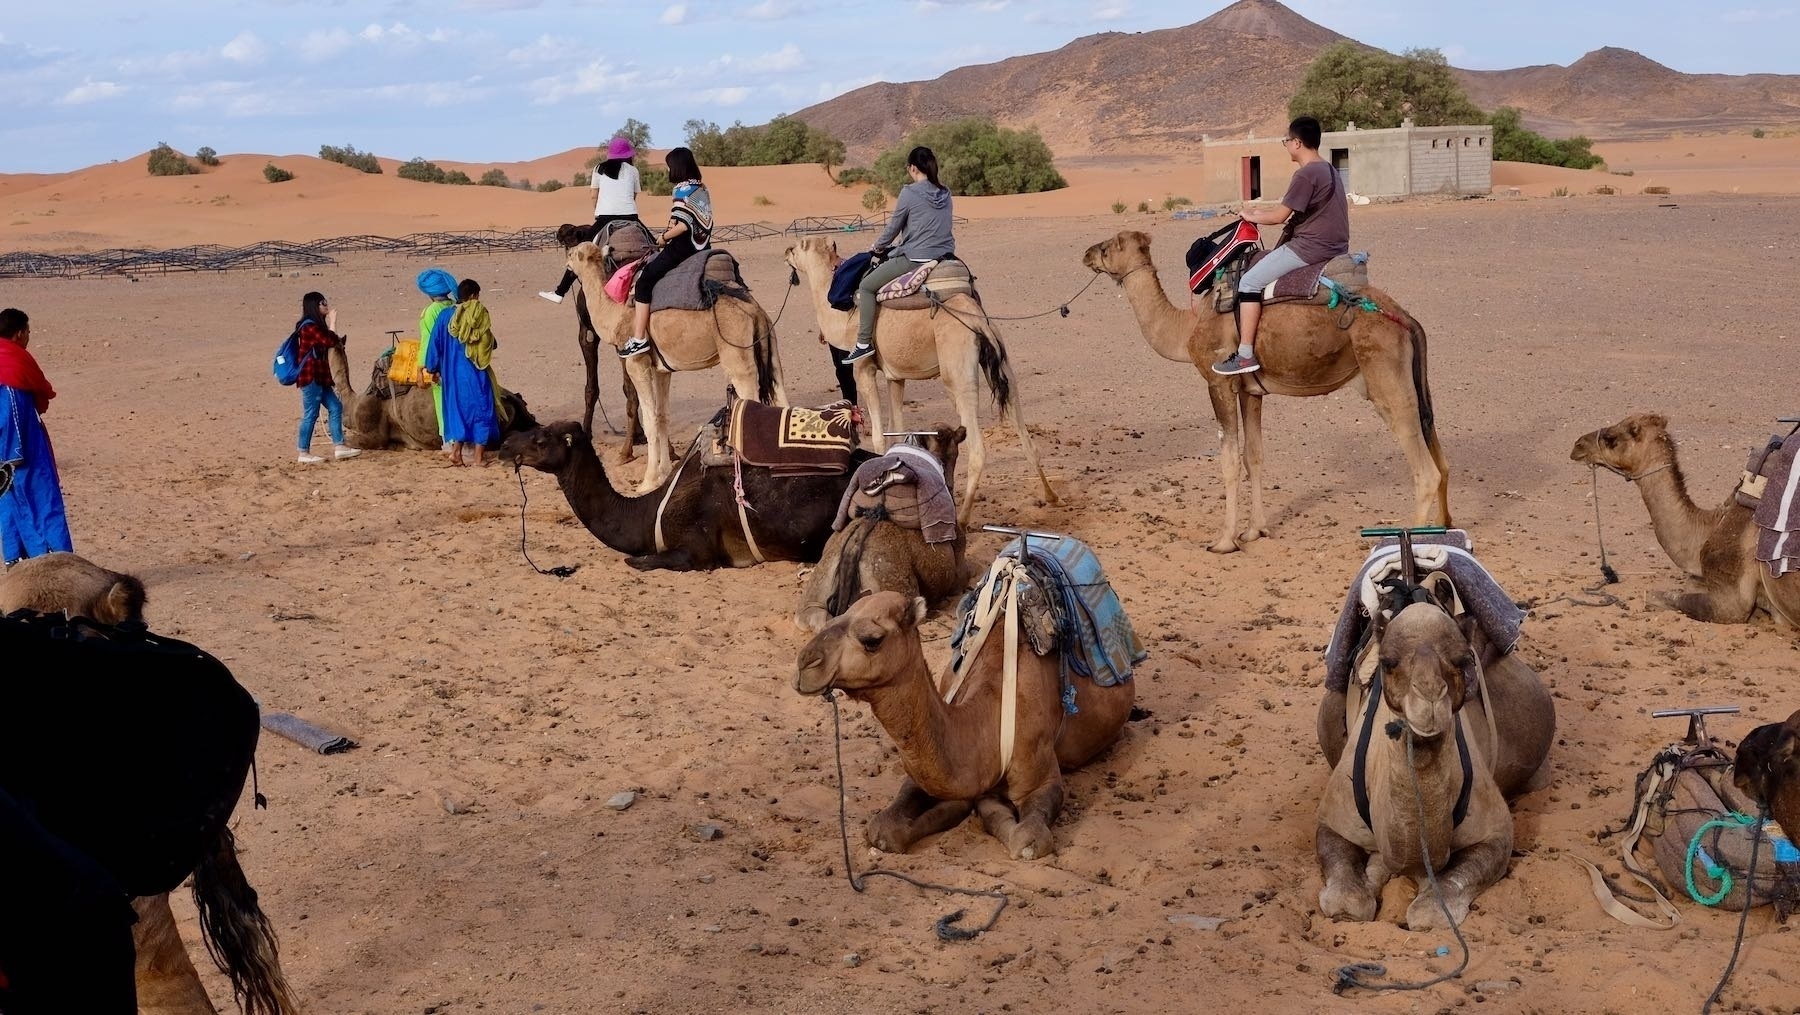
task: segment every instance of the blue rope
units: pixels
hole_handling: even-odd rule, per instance
[[[1686,850],[1685,871],[1686,889],[1691,898],[1703,905],[1711,907],[1719,905],[1734,889],[1734,880],[1729,869],[1714,862],[1710,856],[1704,853],[1701,843],[1706,832],[1714,828],[1724,829],[1749,826],[1758,823],[1756,818],[1736,812],[1730,812],[1723,817],[1710,819],[1698,828]],[[1717,893],[1710,896],[1702,896],[1695,885],[1694,870],[1697,855],[1702,860],[1707,876],[1718,882],[1721,886]],[[1747,889],[1747,895],[1753,891],[1754,885]],[[1745,909],[1751,900],[1747,896]]]

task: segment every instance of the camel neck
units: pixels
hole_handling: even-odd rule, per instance
[[[940,697],[915,634],[903,675],[888,684],[860,690],[854,695],[866,701],[901,753],[906,772],[925,792],[940,799],[972,800],[999,782],[997,694],[990,681],[974,681],[957,704],[948,706]]]
[[[1705,510],[1694,504],[1686,488],[1684,476],[1671,448],[1667,468],[1644,474],[1635,483],[1650,515],[1654,534],[1658,542],[1674,563],[1690,574],[1699,575],[1702,551],[1719,512]]]
[[[1147,263],[1132,270],[1122,278],[1121,283],[1147,342],[1160,357],[1177,362],[1192,362],[1191,340],[1198,323],[1195,316],[1178,308],[1169,301],[1154,267]]]
[[[334,344],[327,352],[327,365],[334,386],[346,413],[354,414],[354,407],[358,396],[351,380],[347,358],[347,354],[341,345]]]
[[[814,307],[816,319],[827,342],[843,350],[849,350],[854,343],[854,336],[848,325],[855,318],[852,312],[835,310],[830,304],[830,289],[833,271],[821,261],[817,271],[809,271],[803,274],[802,281],[807,288]],[[839,339],[844,344],[840,345],[833,338]]]
[[[613,487],[592,444],[578,442],[571,450],[571,461],[556,477],[569,504],[588,531],[611,549],[632,556],[654,553],[654,514],[662,498],[663,488],[644,496],[630,497],[620,493]]]
[[[1414,742],[1410,767],[1404,740],[1390,740],[1393,762],[1387,766],[1387,812],[1393,820],[1390,826],[1392,842],[1383,844],[1385,852],[1393,849],[1396,858],[1413,857],[1418,847],[1419,795],[1424,799],[1425,838],[1432,857],[1418,857],[1421,864],[1432,861],[1434,870],[1448,864],[1454,833],[1453,809],[1461,786],[1461,769],[1453,730],[1429,743]],[[1375,735],[1385,738],[1378,727]]]

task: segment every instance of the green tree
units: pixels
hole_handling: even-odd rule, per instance
[[[1604,161],[1591,151],[1592,140],[1582,136],[1553,140],[1523,127],[1521,110],[1504,106],[1497,109],[1488,121],[1493,128],[1493,158],[1497,160],[1541,164],[1588,170]]]
[[[369,174],[379,174],[383,172],[376,158],[372,153],[359,151],[353,146],[348,145],[340,147],[325,145],[320,148],[319,157],[324,160],[336,162]]]
[[[202,165],[211,167],[220,165],[221,161],[218,157],[216,151],[209,146],[203,146],[195,152],[195,159]]]
[[[878,158],[872,170],[878,182],[893,195],[906,185],[905,159],[913,146],[929,146],[938,157],[940,182],[958,196],[982,196],[1041,192],[1063,188],[1068,184],[1056,169],[1051,153],[1034,127],[1021,131],[997,126],[991,119],[971,117],[924,127]]]
[[[165,142],[161,142],[148,154],[147,163],[149,173],[154,176],[172,176],[196,174],[200,171],[188,159]]]
[[[479,184],[485,186],[506,187],[510,186],[507,175],[502,169],[494,168],[483,173],[479,180]]]
[[[1326,131],[1344,130],[1349,121],[1370,129],[1398,127],[1407,116],[1420,126],[1479,123],[1486,119],[1457,82],[1441,52],[1431,49],[1414,49],[1397,56],[1345,40],[1326,48],[1310,66],[1288,108],[1290,119],[1308,115],[1318,118]]]
[[[623,125],[607,138],[608,143],[612,137],[624,137],[630,141],[634,148],[640,150],[648,148],[651,143],[651,130],[648,124],[633,118],[628,118]],[[605,143],[600,146],[604,149]]]
[[[447,178],[445,171],[436,164],[421,157],[415,157],[400,165],[396,174],[399,178],[418,182],[437,183],[445,183]]]

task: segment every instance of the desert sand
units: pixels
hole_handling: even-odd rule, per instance
[[[1465,929],[1474,956],[1464,978],[1418,995],[1334,997],[1331,970],[1361,960],[1414,980],[1455,963],[1427,955],[1452,938],[1400,929],[1405,891],[1392,887],[1378,923],[1338,925],[1317,916],[1312,813],[1326,774],[1312,738],[1323,647],[1371,526],[1406,512],[1405,463],[1371,407],[1353,394],[1267,404],[1270,539],[1223,558],[1204,552],[1222,507],[1214,426],[1195,368],[1157,359],[1104,279],[1059,315],[1003,325],[1028,417],[1065,505],[1037,501],[1015,439],[990,413],[981,520],[1075,533],[1098,552],[1151,655],[1137,673],[1141,719],[1103,759],[1073,776],[1055,858],[1022,863],[970,826],[876,861],[860,843],[862,819],[886,803],[901,777],[896,753],[862,706],[844,710],[852,858],[954,885],[1004,888],[1013,902],[994,930],[967,944],[937,943],[930,924],[961,903],[881,880],[859,896],[843,881],[829,706],[791,690],[801,569],[788,563],[706,574],[635,573],[576,524],[551,478],[397,452],[307,468],[292,461],[297,397],[271,380],[267,363],[307,289],[323,289],[339,310],[356,377],[418,310],[414,260],[358,254],[319,272],[0,281],[0,303],[30,310],[36,353],[61,394],[47,419],[60,456],[77,551],[148,583],[152,626],[215,652],[263,702],[353,735],[361,749],[321,758],[270,735],[258,752],[268,811],[239,810],[236,833],[294,984],[315,1012],[993,1012],[1048,1008],[1126,1012],[1233,1006],[1283,1012],[1421,1012],[1486,1002],[1497,1011],[1695,1011],[1725,964],[1737,918],[1684,902],[1677,931],[1629,930],[1601,914],[1571,853],[1617,868],[1594,836],[1626,815],[1634,774],[1682,728],[1648,712],[1688,704],[1741,704],[1713,730],[1733,738],[1795,709],[1800,639],[1769,624],[1707,626],[1648,606],[1684,578],[1657,548],[1634,490],[1603,474],[1600,511],[1623,606],[1585,609],[1560,600],[1599,579],[1589,473],[1567,459],[1577,437],[1637,409],[1668,413],[1699,501],[1722,500],[1754,443],[1797,407],[1779,373],[1795,340],[1782,234],[1800,223],[1794,199],[1698,192],[1791,193],[1792,139],[1743,140],[1786,155],[1734,171],[1725,140],[1601,148],[1632,184],[1667,179],[1676,196],[1398,203],[1353,209],[1354,245],[1374,251],[1373,277],[1424,322],[1456,520],[1512,596],[1535,604],[1521,649],[1554,690],[1560,728],[1547,785],[1516,802],[1512,874],[1482,896]],[[262,156],[236,156],[201,178],[150,180],[138,160],[54,178],[0,178],[6,247],[205,242],[532,225],[586,214],[583,195],[440,189],[293,159],[301,179],[277,189],[261,183]],[[1181,192],[1183,166],[1072,169],[1069,192],[964,203],[960,243],[996,316],[1047,312],[1088,283],[1081,250],[1125,227],[1150,231],[1166,288],[1180,301],[1181,252],[1201,224],[1104,210],[1111,201]],[[535,299],[561,268],[547,252],[447,259],[445,268],[481,280],[500,337],[497,370],[546,421],[578,415],[580,386],[572,309]],[[779,333],[792,396],[816,404],[837,396],[807,299],[788,293],[781,238],[734,247]],[[1755,911],[1729,1002],[1792,1010],[1796,945],[1767,909]],[[770,196],[772,220],[840,210],[799,168],[719,174],[724,200]],[[673,421],[690,429],[717,408],[724,381],[712,372],[676,378]],[[910,421],[948,419],[942,386],[918,383]],[[536,575],[520,554],[521,510],[536,563],[580,565],[567,581]],[[928,657],[944,660],[949,619],[928,621]],[[603,402],[618,418],[618,365],[606,363]],[[1226,918],[1215,932],[1172,924],[1182,914]],[[1002,540],[978,535],[970,556],[985,564]],[[215,999],[229,990],[194,944]],[[625,789],[640,793],[628,811],[602,805]],[[176,902],[191,944],[192,908]]]

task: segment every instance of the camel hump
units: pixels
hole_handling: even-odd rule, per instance
[[[967,294],[980,301],[975,288],[975,277],[964,262],[953,258],[924,262],[916,269],[884,285],[877,294],[877,300],[883,310],[917,310],[928,309],[956,295]]]

